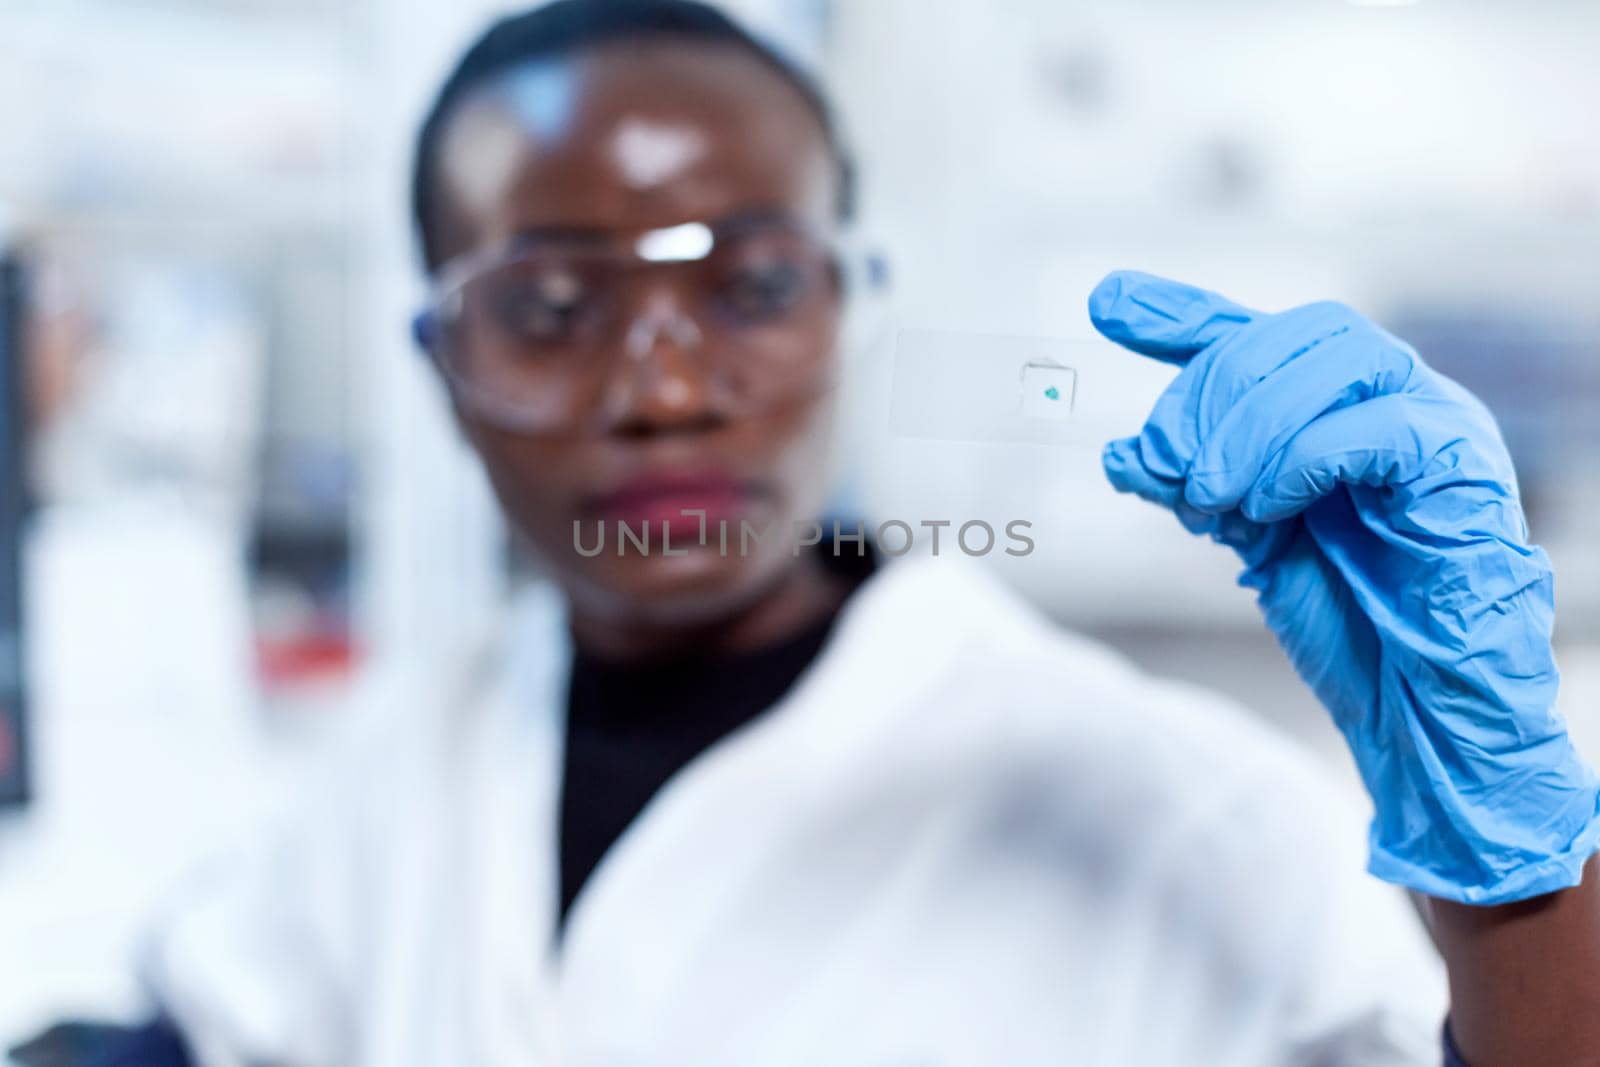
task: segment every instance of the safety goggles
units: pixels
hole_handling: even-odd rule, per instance
[[[600,424],[630,401],[629,390],[660,387],[670,358],[678,393],[698,385],[703,403],[721,415],[736,416],[769,408],[833,385],[845,306],[853,294],[882,287],[884,265],[841,236],[785,217],[758,217],[716,223],[694,222],[650,231],[553,233],[462,256],[439,270],[427,306],[414,322],[415,337],[437,365],[463,412],[504,430],[531,434],[568,433]]]

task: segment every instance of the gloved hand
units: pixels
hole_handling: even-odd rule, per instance
[[[1233,547],[1246,563],[1240,583],[1256,590],[1267,624],[1345,735],[1375,805],[1369,869],[1375,876],[1439,897],[1474,904],[1502,903],[1574,886],[1600,835],[1600,781],[1575,752],[1557,708],[1558,675],[1552,651],[1553,581],[1547,556],[1529,543],[1512,465],[1492,416],[1470,392],[1429,368],[1411,348],[1344,306],[1323,302],[1272,315],[1249,310],[1212,293],[1144,274],[1123,271],[1105,278],[1090,298],[1091,318],[1105,336],[1139,353],[1181,366],[1138,437],[1112,441],[1103,462],[1113,486],[1174,510],[1187,528]]]

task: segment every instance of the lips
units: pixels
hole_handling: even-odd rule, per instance
[[[661,472],[635,477],[591,498],[587,509],[594,517],[633,524],[679,522],[698,527],[701,517],[684,513],[705,511],[705,522],[735,521],[748,515],[762,495],[757,483],[738,479],[721,472]]]

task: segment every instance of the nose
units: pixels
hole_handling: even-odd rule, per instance
[[[668,432],[686,432],[708,428],[722,420],[713,376],[708,370],[705,359],[705,338],[699,325],[673,294],[661,290],[649,294],[632,318],[621,341],[620,358],[611,373],[604,405],[608,430],[639,435]]]
[[[624,339],[624,350],[630,361],[639,362],[646,361],[655,350],[660,339],[665,338],[676,350],[688,352],[698,348],[703,340],[698,325],[674,305],[661,301],[633,321]]]

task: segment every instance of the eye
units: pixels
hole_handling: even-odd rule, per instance
[[[731,265],[725,272],[720,286],[719,297],[724,306],[737,317],[750,321],[765,321],[789,315],[807,299],[813,283],[813,272],[808,264],[792,256],[761,255],[749,257]]]
[[[569,339],[578,327],[593,298],[590,286],[576,270],[560,267],[522,265],[520,269],[506,271],[488,282],[480,295],[485,302],[483,309],[497,328],[516,339],[535,342],[556,343]]]

